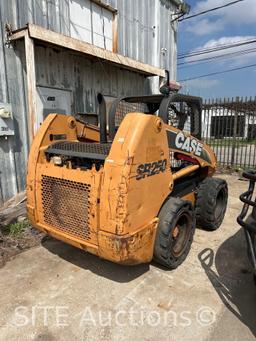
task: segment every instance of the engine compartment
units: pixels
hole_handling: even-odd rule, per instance
[[[46,160],[49,162],[52,160],[55,165],[60,166],[65,166],[68,168],[75,169],[79,168],[83,170],[91,169],[95,165],[96,170],[99,170],[101,166],[103,166],[105,160],[109,153],[111,147],[110,143],[103,144],[101,143],[94,143],[70,141],[62,141],[51,144],[45,151]]]

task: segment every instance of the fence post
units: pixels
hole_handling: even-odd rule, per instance
[[[235,111],[233,131],[233,136],[232,147],[231,162],[231,166],[233,166],[235,161],[235,157],[236,143],[237,131],[238,115],[237,106],[235,103]],[[239,97],[236,97],[236,102],[238,101],[239,103]],[[232,123],[232,120],[231,121]]]

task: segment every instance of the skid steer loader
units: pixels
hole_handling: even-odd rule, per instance
[[[54,237],[105,259],[122,264],[135,264],[149,262],[154,258],[157,262],[171,269],[181,264],[188,254],[196,225],[209,230],[217,229],[221,224],[226,210],[228,190],[225,180],[212,178],[216,168],[216,158],[212,149],[201,141],[201,117],[202,107],[200,98],[174,93],[160,95],[121,98],[114,101],[108,111],[105,99],[101,94],[98,95],[99,109],[99,125],[92,125],[86,117],[75,117],[58,114],[50,114],[42,124],[33,142],[29,156],[27,180],[27,207],[29,219],[34,226]]]

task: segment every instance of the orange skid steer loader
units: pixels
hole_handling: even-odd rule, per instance
[[[59,114],[50,114],[42,124],[33,142],[29,156],[27,180],[27,208],[30,221],[37,228],[58,239],[108,260],[123,264],[135,264],[149,262],[154,258],[159,263],[169,268],[176,268],[186,257],[189,251],[196,226],[210,230],[217,229],[222,223],[226,209],[228,192],[226,181],[212,177],[216,168],[216,158],[212,149],[201,141],[201,117],[202,107],[200,98],[174,93],[164,95],[158,95],[122,98],[113,102],[107,113],[105,98],[99,94],[99,126],[88,123],[87,119],[82,117],[77,118]]]

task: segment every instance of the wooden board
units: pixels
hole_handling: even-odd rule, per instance
[[[34,44],[34,40],[29,37],[28,32],[26,32],[25,37],[25,45],[26,63],[27,81],[28,103],[28,109],[29,127],[28,125],[30,144],[31,144],[34,138],[35,132],[35,128],[36,106],[36,82],[35,67]]]
[[[37,25],[32,24],[28,24],[28,28],[23,30],[13,34],[10,38],[10,40],[15,40],[24,37],[25,34],[23,32],[28,30],[29,36],[31,38],[46,42],[47,43],[73,50],[87,55],[90,57],[97,58],[98,60],[107,61],[117,66],[144,74],[148,76],[156,76],[165,77],[165,72],[164,70],[135,60],[110,51],[104,49],[82,41],[55,32],[41,27]]]

